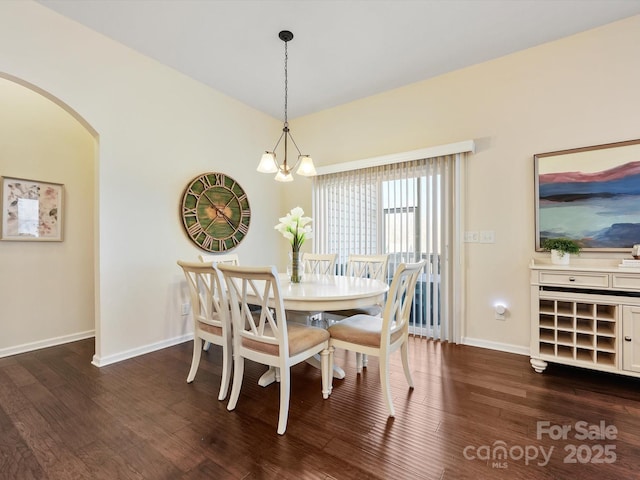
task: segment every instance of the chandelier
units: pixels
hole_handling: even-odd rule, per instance
[[[309,155],[302,155],[290,132],[288,121],[287,109],[288,105],[287,99],[288,95],[288,56],[287,43],[294,38],[291,31],[284,30],[279,32],[279,38],[284,42],[285,48],[284,66],[285,80],[284,113],[284,123],[282,132],[274,147],[271,151],[266,151],[262,156],[256,171],[263,173],[276,173],[275,180],[282,182],[289,182],[293,181],[293,171],[298,174],[304,176],[312,176],[317,174],[312,159]],[[288,162],[288,142],[289,138],[297,151],[298,155],[296,162],[292,167]],[[282,165],[277,161],[276,154],[276,149],[284,138],[284,155]]]

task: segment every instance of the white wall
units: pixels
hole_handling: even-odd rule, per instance
[[[535,253],[533,154],[640,138],[640,15],[610,25],[448,74],[291,121],[298,139],[313,156],[318,166],[473,139],[478,151],[470,157],[467,182],[466,230],[495,230],[496,244],[467,244],[467,315],[463,334],[467,342],[522,352],[529,351],[529,310],[528,263]],[[494,320],[493,303],[498,299],[504,300],[510,309],[505,322]],[[311,207],[311,195],[299,187],[288,192],[292,199],[307,196],[302,206],[306,209]]]
[[[2,310],[0,328],[0,356],[8,355],[22,350],[94,336],[94,187],[95,141],[89,131],[62,108],[42,95],[12,81],[0,77],[0,175],[64,184],[64,209],[63,224],[64,242],[0,242],[0,291]]]
[[[77,24],[33,1],[0,1],[0,44],[5,45],[0,61],[0,71],[27,81],[48,92],[76,111],[98,133],[96,216],[99,220],[96,250],[96,326],[97,330],[96,363],[103,364],[179,341],[192,329],[180,313],[180,304],[187,299],[176,260],[180,258],[195,259],[199,251],[184,234],[179,215],[179,203],[185,186],[195,175],[209,171],[224,172],[239,181],[247,192],[252,208],[250,233],[236,251],[245,263],[274,263],[286,246],[274,230],[281,204],[270,177],[255,172],[255,166],[265,145],[271,144],[281,127],[279,122]]]

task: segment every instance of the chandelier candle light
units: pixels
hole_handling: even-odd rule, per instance
[[[300,260],[300,248],[307,237],[312,232],[311,225],[311,217],[305,217],[303,209],[299,207],[295,207],[284,217],[279,218],[279,224],[273,227],[278,231],[291,243],[292,249],[290,256],[291,264],[289,270],[290,279],[291,283],[299,283],[302,279],[302,263]]]
[[[284,65],[285,81],[284,114],[284,122],[282,133],[272,151],[266,151],[262,156],[256,171],[263,173],[276,173],[275,180],[282,182],[289,182],[293,181],[293,177],[292,173],[295,169],[297,174],[305,176],[313,176],[317,174],[312,159],[309,155],[303,155],[298,147],[291,134],[289,129],[287,109],[288,105],[288,54],[287,43],[293,39],[293,35],[290,31],[284,30],[279,32],[279,38],[285,43],[285,60]],[[291,167],[288,163],[287,155],[288,147],[288,139],[290,139],[299,154],[296,163]],[[282,164],[278,163],[275,152],[280,143],[284,137],[284,159]]]

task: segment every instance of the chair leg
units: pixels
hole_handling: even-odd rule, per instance
[[[363,368],[367,368],[368,364],[368,355],[366,354],[362,354],[362,366]]]
[[[278,425],[277,432],[279,435],[283,435],[286,430],[288,417],[290,396],[290,367],[280,369],[280,404]]]
[[[328,349],[323,350],[321,353],[321,366],[322,388],[323,398],[327,399],[331,393],[332,389],[333,371],[333,355],[334,347],[328,347]]]
[[[357,374],[363,373],[362,372],[363,366],[362,355],[364,355],[356,351],[356,364]]]
[[[388,353],[385,357],[381,356],[379,359],[380,366],[379,367],[380,374],[380,378],[382,389],[383,397],[390,417],[394,417],[395,415],[391,394],[390,388],[389,375],[389,358]]]
[[[209,349],[211,345],[212,344],[208,341],[207,340],[204,344],[203,348],[201,348],[205,351],[209,351]]]
[[[408,355],[408,344],[405,340],[401,347],[401,355],[404,373],[410,388],[413,389],[414,385],[411,373],[409,366]]]
[[[195,335],[194,340],[193,351],[192,362],[190,370],[187,379],[187,383],[192,383],[196,375],[201,357],[202,347],[202,343],[203,343],[201,338]]]
[[[233,362],[232,355],[232,346],[230,341],[228,341],[227,345],[223,346],[223,356],[222,375],[219,393],[218,400],[223,401],[226,397],[228,392],[232,369]]]
[[[235,355],[234,365],[233,382],[230,398],[228,403],[227,408],[230,411],[234,410],[238,400],[242,384],[243,379],[244,365],[244,357],[239,355]]]

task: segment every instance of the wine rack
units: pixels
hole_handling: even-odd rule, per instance
[[[570,360],[574,362],[584,363],[588,368],[594,365],[612,368],[616,367],[617,306],[611,304],[593,303],[582,301],[570,301],[541,297],[539,301],[539,350],[541,357],[549,357],[553,360]]]

